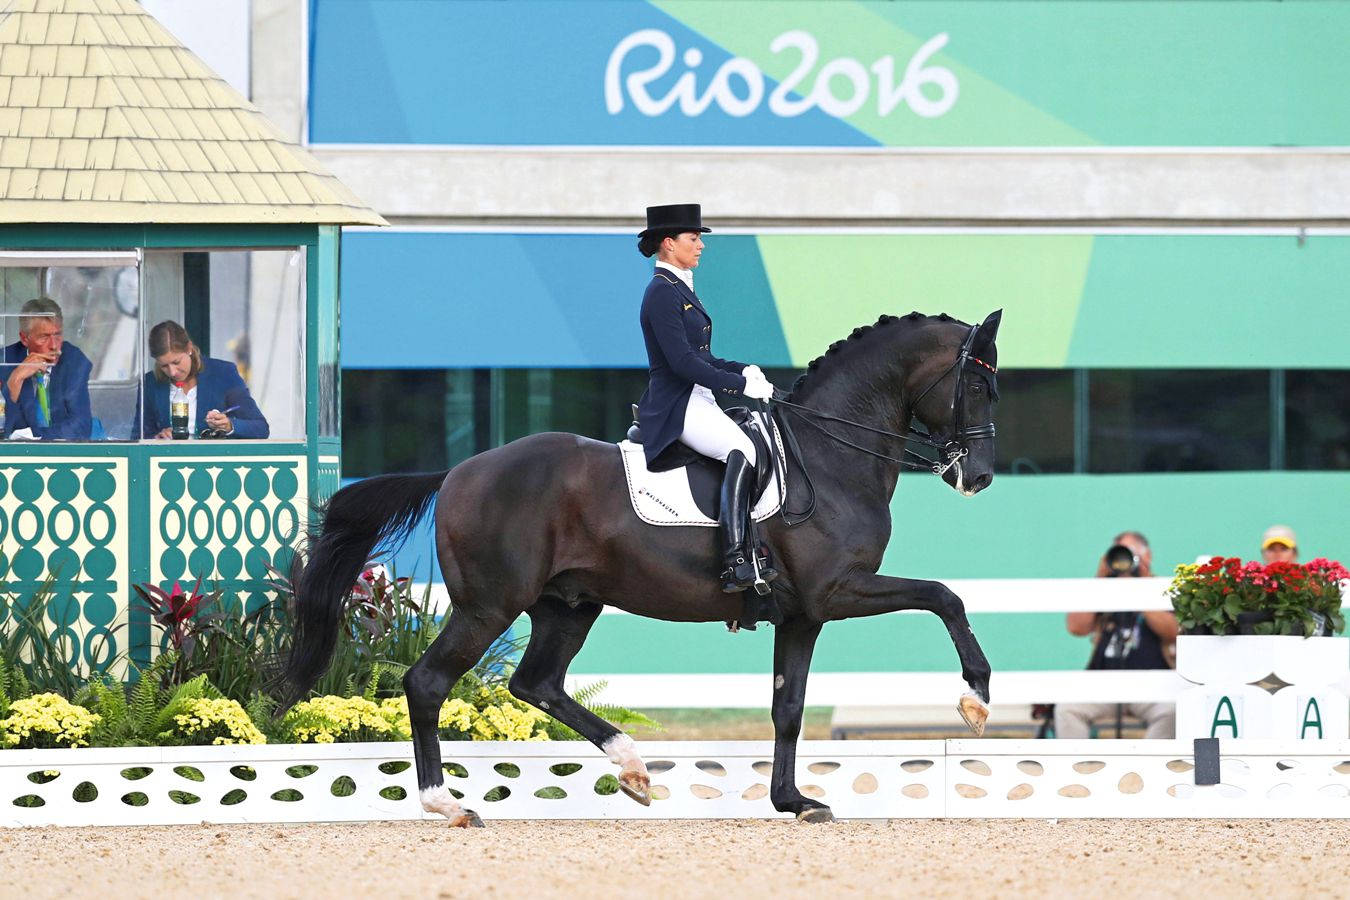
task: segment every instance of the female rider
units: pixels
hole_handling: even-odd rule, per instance
[[[720,501],[718,531],[723,560],[722,590],[729,593],[743,591],[756,580],[747,544],[751,489],[755,481],[756,449],[750,438],[718,407],[715,395],[770,400],[774,389],[757,366],[717,358],[711,354],[712,319],[693,290],[693,274],[704,246],[701,235],[711,230],[702,225],[700,204],[647,207],[647,228],[639,234],[638,250],[646,257],[656,256],[655,270],[644,295],[641,310],[641,325],[649,361],[649,385],[639,404],[639,417],[648,468],[662,451],[677,441],[705,456],[727,463]],[[777,574],[767,569],[760,574],[767,581]]]

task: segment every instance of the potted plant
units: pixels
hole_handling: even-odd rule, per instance
[[[1225,634],[1282,635],[1307,637],[1337,634],[1345,628],[1340,609],[1344,583],[1350,575],[1340,563],[1319,558],[1308,563],[1276,562],[1267,565],[1216,556],[1205,563],[1179,566],[1168,590],[1183,635]]]

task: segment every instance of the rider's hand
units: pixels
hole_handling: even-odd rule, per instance
[[[771,400],[775,389],[771,383],[761,375],[758,379],[752,378],[747,378],[745,388],[743,392],[745,396],[751,399],[766,401]]]
[[[752,378],[757,379],[765,379],[763,372],[757,365],[750,364],[745,366],[741,374],[748,380]]]

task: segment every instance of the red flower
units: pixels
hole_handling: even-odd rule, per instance
[[[194,591],[192,595],[185,594],[176,580],[167,599],[167,619],[176,624],[191,619],[196,613],[205,598]]]

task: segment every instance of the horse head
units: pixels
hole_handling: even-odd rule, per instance
[[[979,325],[942,328],[936,345],[922,364],[915,366],[910,376],[911,411],[927,428],[939,452],[938,464],[943,480],[965,496],[972,496],[990,485],[993,479],[995,458],[993,408],[998,399],[996,338],[1003,311],[997,309]]]

